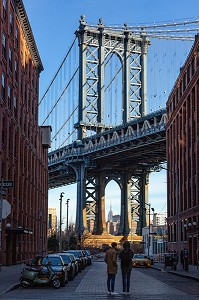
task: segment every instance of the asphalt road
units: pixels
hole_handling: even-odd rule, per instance
[[[20,287],[3,295],[0,299],[25,299],[30,300],[50,299],[59,300],[63,299],[68,300],[112,299],[116,299],[153,300],[192,300],[199,299],[199,283],[192,279],[185,278],[150,268],[148,269],[139,268],[133,269],[131,277],[131,286],[130,291],[131,295],[127,296],[122,294],[122,284],[120,267],[116,279],[115,291],[119,294],[115,296],[111,296],[107,295],[106,281],[107,277],[105,263],[96,261],[93,265],[88,267],[79,274],[74,280],[69,282],[66,286],[59,289],[55,289],[51,287],[40,287],[24,289]]]

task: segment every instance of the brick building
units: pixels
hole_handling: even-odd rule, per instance
[[[0,0],[0,39],[1,43],[0,56],[0,76],[1,80],[0,87],[0,178],[3,180],[10,180],[14,183],[13,188],[7,188],[2,193],[7,195],[2,196],[11,204],[11,212],[8,217],[2,220],[1,242],[0,245],[1,259],[0,263],[9,265],[28,260],[38,253],[46,252],[47,248],[47,228],[48,206],[48,166],[47,157],[49,144],[46,141],[50,135],[50,127],[38,127],[38,105],[39,75],[43,68],[42,64],[25,10],[22,0]]]
[[[196,264],[199,259],[199,171],[199,37],[197,34],[195,41],[184,65],[182,68],[167,102],[167,112],[168,120],[166,132],[167,143],[168,193],[168,230],[169,240],[168,247],[170,251],[175,251],[188,249],[189,257],[189,264]],[[179,227],[179,236],[178,234]]]

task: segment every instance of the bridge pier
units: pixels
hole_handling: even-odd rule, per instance
[[[76,223],[75,228],[77,233],[80,235],[88,231],[87,225],[86,210],[85,188],[85,182],[86,180],[84,174],[85,176],[85,163],[82,159],[81,161],[79,160],[80,161],[75,161],[68,163],[73,169],[74,170],[76,174],[77,190],[77,197],[76,216]]]
[[[96,234],[100,234],[107,233],[106,223],[105,212],[105,176],[104,172],[100,172],[98,175],[97,181],[98,183],[98,191],[97,195],[98,201],[97,205],[96,224]]]
[[[119,233],[125,236],[128,236],[130,231],[129,224],[129,179],[128,175],[129,173],[128,171],[124,171],[124,172],[122,175],[121,194],[121,209],[120,224],[120,228]]]

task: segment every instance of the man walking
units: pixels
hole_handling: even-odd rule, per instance
[[[114,291],[115,283],[115,277],[117,273],[117,258],[116,249],[117,243],[113,242],[110,249],[106,251],[106,253],[104,261],[106,262],[107,266],[107,271],[108,275],[107,282],[108,294],[111,295],[116,295],[118,294]]]

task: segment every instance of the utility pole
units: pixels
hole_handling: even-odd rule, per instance
[[[66,201],[67,209],[67,221],[66,225],[67,229],[67,248],[69,251],[69,236],[68,223],[68,215],[69,201],[71,199],[67,199]]]
[[[59,226],[60,224],[59,228],[60,226],[59,231],[59,252],[62,252],[62,199],[64,196],[62,195],[66,193],[62,192],[60,194],[60,200],[59,198],[60,202],[60,221]]]
[[[150,247],[150,216],[151,204],[150,203],[148,204],[149,208],[149,226],[148,239],[148,257],[149,259]]]

